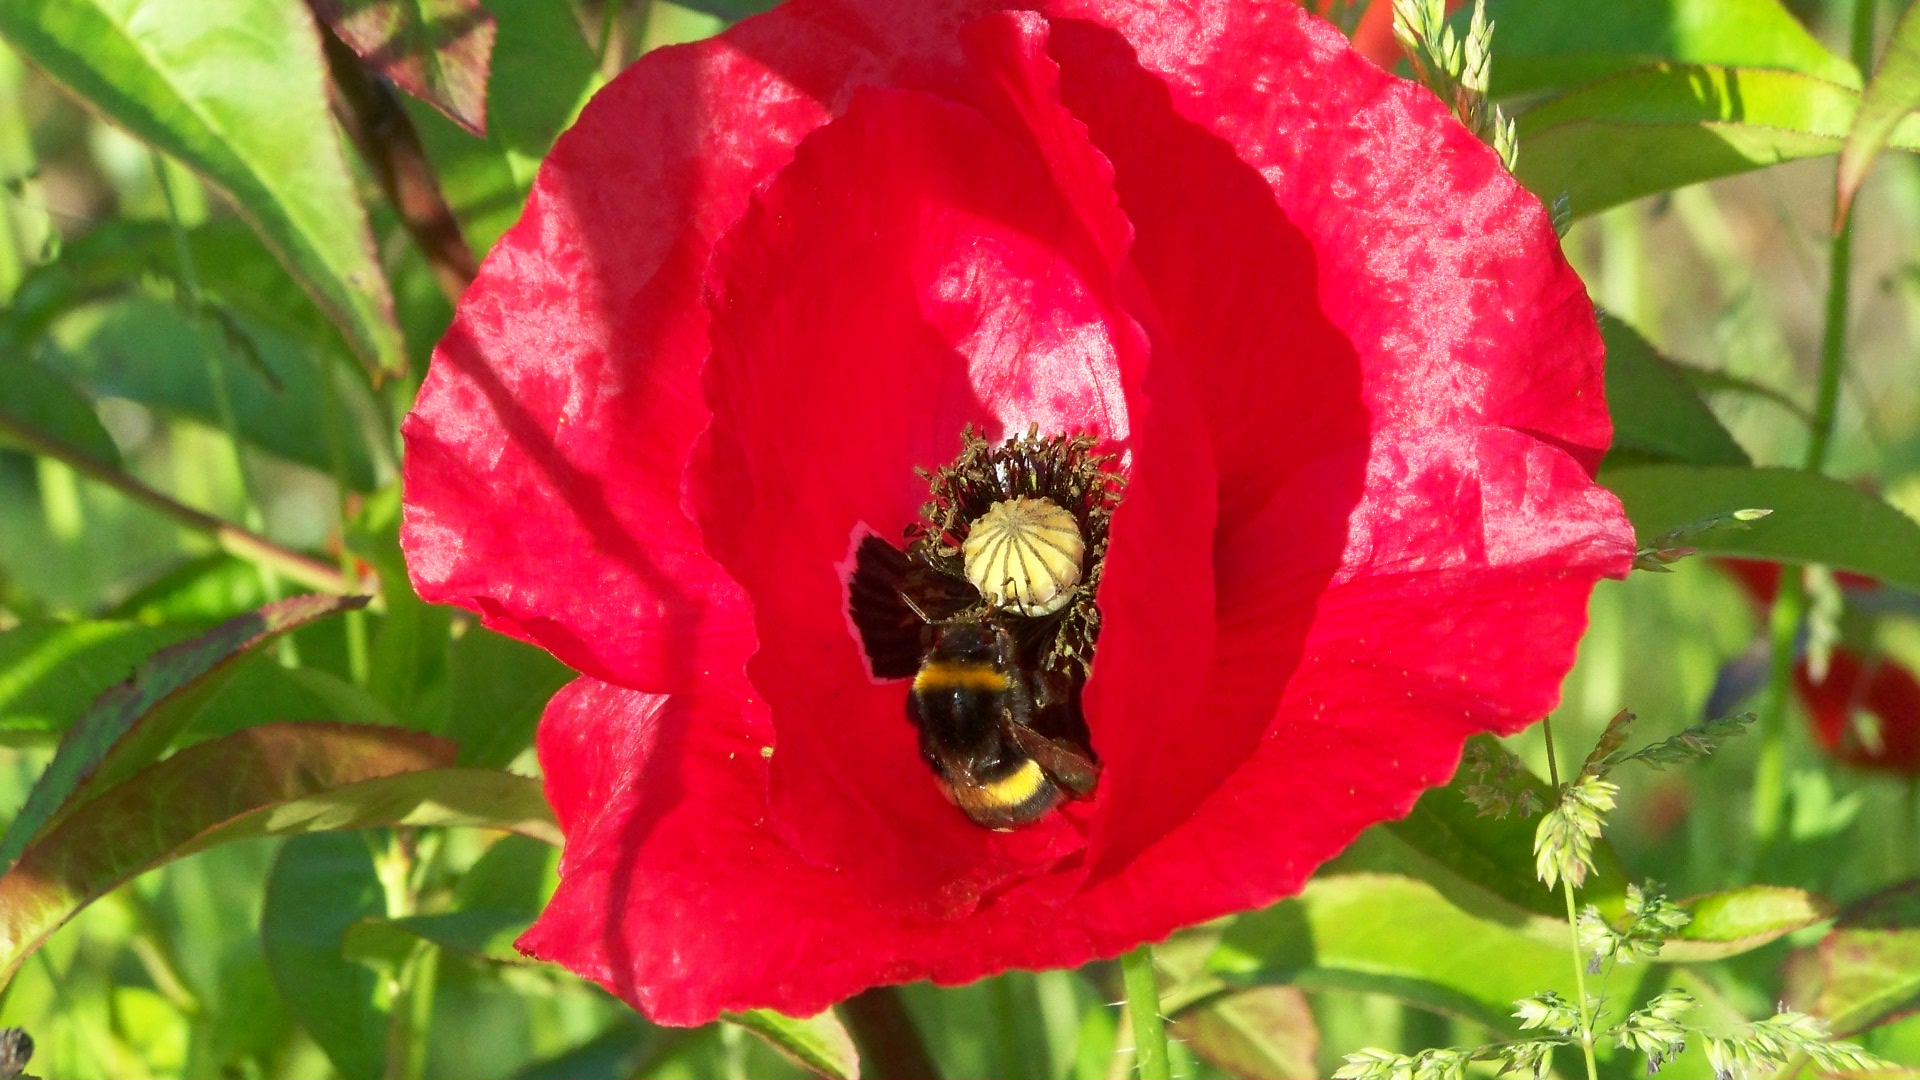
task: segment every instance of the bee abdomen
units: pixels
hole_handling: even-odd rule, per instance
[[[919,695],[947,691],[970,691],[993,694],[1003,693],[1011,686],[1007,675],[989,663],[931,660],[922,665],[916,673],[913,683],[913,691]]]

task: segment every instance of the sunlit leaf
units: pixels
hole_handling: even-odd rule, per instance
[[[1889,583],[1920,588],[1920,524],[1853,485],[1817,474],[1791,469],[1654,465],[1602,470],[1601,483],[1619,496],[1638,535],[1645,540],[1728,511],[1751,508],[1771,509],[1772,513],[1741,528],[1713,529],[1688,538],[1687,543],[1705,552],[1793,563],[1817,563],[1874,577]]]
[[[390,805],[392,783],[371,790],[360,785],[433,768],[451,759],[452,746],[430,737],[395,730],[336,725],[274,724],[260,726],[183,750],[105,792],[73,812],[29,846],[12,869],[0,878],[0,976],[8,976],[45,938],[88,903],[144,871],[212,845],[244,837],[308,831],[335,819],[301,804],[305,800],[332,795],[328,810],[347,812],[340,825],[384,823],[391,815],[367,810]]]
[[[1233,1075],[1256,1077],[1302,1077],[1314,1075],[1319,1035],[1309,1003],[1298,988],[1287,986],[1262,986],[1220,996],[1174,1018],[1169,1035],[1186,1043],[1188,1048],[1208,1062]]]
[[[1570,996],[1572,980],[1566,945],[1549,943],[1461,911],[1429,884],[1397,875],[1357,872],[1311,879],[1299,896],[1235,920],[1206,966],[1232,982],[1292,984],[1308,990],[1333,989],[1386,994],[1421,1007],[1468,1019],[1506,1035],[1518,1035],[1512,1002],[1552,988]]]
[[[1572,217],[1584,216],[1636,198],[1795,159],[1837,153],[1854,120],[1861,99],[1857,90],[1812,76],[1777,70],[1665,64],[1621,73],[1574,90],[1524,113],[1518,121],[1521,149],[1516,174],[1528,188],[1548,201],[1565,194]],[[1906,119],[1894,129],[1889,145],[1910,149],[1920,147],[1920,119]]]
[[[338,446],[328,426],[323,379],[334,379],[336,396],[345,397],[352,391],[317,363],[311,350],[241,311],[230,311],[217,322],[193,317],[175,303],[139,295],[86,308],[60,324],[57,347],[42,351],[43,362],[100,396],[120,397],[217,427],[221,422],[209,370],[209,358],[219,372],[242,439],[252,445],[332,476],[337,448],[350,485],[357,490],[371,490],[377,477],[369,446],[350,416]]]
[[[1611,315],[1601,315],[1600,325],[1606,348],[1605,380],[1607,400],[1614,427],[1612,450],[1698,465],[1749,465],[1750,459],[1707,407],[1677,368],[1630,326]]]
[[[1618,0],[1591,7],[1552,0],[1488,0],[1488,13],[1497,26],[1491,90],[1498,97],[1575,86],[1613,73],[1661,61],[1792,70],[1857,88],[1860,77],[1851,64],[1827,50],[1779,0]]]
[[[1509,925],[1528,927],[1538,936],[1563,939],[1566,932],[1564,901],[1541,884],[1535,872],[1533,844],[1539,817],[1481,815],[1462,792],[1475,778],[1463,767],[1447,786],[1426,791],[1405,818],[1370,829],[1341,859],[1342,868],[1388,871],[1420,879],[1464,911]],[[1622,909],[1627,881],[1617,855],[1604,838],[1594,845],[1594,867],[1581,894],[1610,914]],[[1525,771],[1511,782],[1531,790],[1540,806],[1550,805],[1554,794],[1545,782]],[[1501,752],[1496,739],[1476,735],[1475,742],[1491,752]]]
[[[1888,143],[1902,120],[1920,106],[1920,10],[1910,4],[1895,26],[1879,66],[1863,94],[1860,108],[1841,151],[1837,177],[1836,228],[1873,162]]]
[[[0,6],[0,35],[78,96],[128,130],[196,170],[224,191],[270,247],[338,324],[368,367],[396,374],[404,369],[400,335],[393,321],[392,304],[326,103],[325,72],[312,18],[303,6],[274,0],[231,0],[215,6],[188,0],[20,0]]]
[[[128,679],[104,692],[65,733],[54,756],[0,842],[0,866],[10,865],[54,816],[104,790],[155,759],[231,676],[238,659],[279,635],[318,618],[364,604],[364,598],[306,596],[283,601],[229,620],[198,637],[169,647],[147,658]]]
[[[1822,980],[1814,1010],[1829,1023],[1836,1034],[1844,1037],[1885,1022],[1920,1006],[1920,881],[1910,881],[1867,898],[1844,911],[1831,932],[1819,942],[1818,951]]]
[[[119,450],[101,423],[91,402],[68,380],[29,360],[0,360],[0,384],[6,389],[0,395],[0,416],[73,448],[97,462],[117,467],[121,464]],[[4,427],[0,429],[0,445],[7,441]]]
[[[769,1009],[756,1009],[744,1012],[724,1014],[724,1019],[752,1032],[785,1057],[819,1075],[837,1080],[855,1080],[859,1075],[859,1058],[851,1037],[832,1010],[804,1019],[791,1018]]]
[[[129,676],[150,653],[194,635],[203,627],[192,625],[153,626],[121,621],[83,621],[67,623],[29,623],[0,634],[0,731],[11,733],[52,733],[66,730],[100,694]]]
[[[494,18],[474,0],[308,0],[315,11],[364,62],[407,92],[429,103],[474,134],[483,136],[486,130],[486,88],[495,32]]]
[[[182,562],[144,584],[104,613],[109,617],[153,624],[191,620],[220,620],[260,606],[267,601],[258,567],[222,552],[217,552]]]
[[[1763,885],[1749,885],[1684,900],[1681,905],[1692,918],[1676,937],[1667,939],[1659,954],[1660,961],[1682,963],[1720,959],[1746,952],[1834,916],[1831,903],[1804,890]]]

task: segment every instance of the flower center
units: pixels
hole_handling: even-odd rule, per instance
[[[967,429],[960,455],[949,465],[927,473],[930,496],[919,521],[906,528],[904,550],[875,535],[860,541],[848,589],[850,614],[875,677],[912,680],[906,692],[906,714],[918,730],[921,750],[945,793],[972,821],[1001,830],[1035,822],[1062,800],[1089,796],[1099,777],[1080,702],[1100,624],[1095,600],[1112,515],[1124,487],[1113,458],[1095,453],[1092,436],[1039,436],[1037,428],[995,446]]]
[[[1044,497],[1022,496],[994,503],[986,514],[971,524],[962,548],[965,576],[992,608],[1010,607],[1025,616],[1044,616],[1059,610],[1072,598],[1072,589],[1080,580],[1085,547],[1074,515]]]

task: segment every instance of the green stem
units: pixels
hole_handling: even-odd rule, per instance
[[[1164,1022],[1162,1015],[1151,946],[1144,943],[1121,957],[1124,987],[1134,1035],[1138,1075],[1143,1080],[1169,1080],[1170,1068]]]
[[[1798,573],[1784,566],[1769,618],[1772,651],[1768,695],[1762,710],[1761,742],[1753,792],[1752,825],[1760,860],[1778,839],[1785,803],[1785,761],[1795,643],[1807,600]],[[1828,280],[1816,399],[1802,468],[1813,473],[1823,470],[1830,450],[1840,390],[1845,372],[1852,261],[1852,206],[1837,217],[1837,227],[1830,242]],[[1853,62],[1864,72],[1870,70],[1877,0],[1855,0],[1850,41]],[[1835,196],[1838,209],[1837,170]]]
[[[1572,883],[1563,875],[1561,879],[1562,890],[1565,900],[1575,983],[1580,1042],[1584,1058],[1588,1080],[1597,1080],[1598,1071],[1594,1051],[1594,1024],[1589,1008],[1585,982],[1585,956],[1579,940],[1576,894]],[[1561,788],[1549,716],[1542,720],[1543,736],[1546,748],[1551,782],[1557,794]]]
[[[356,558],[347,541],[350,516],[348,503],[351,491],[347,461],[345,419],[337,382],[343,362],[329,349],[320,364],[324,421],[327,428],[330,460],[336,486],[336,515],[340,538],[338,562],[342,578],[349,592],[359,587]],[[346,612],[345,623],[349,675],[355,686],[366,688],[370,674],[367,617],[362,609]]]
[[[409,1080],[423,1075],[437,972],[438,949],[423,941],[394,974],[391,989],[383,1080]],[[425,870],[438,848],[431,833],[423,843],[417,830],[404,827],[390,830],[385,851],[376,850],[376,874],[382,885],[389,919],[405,917],[418,913],[418,897]]]
[[[1766,852],[1778,840],[1784,818],[1785,802],[1786,740],[1795,657],[1794,649],[1807,604],[1804,582],[1797,566],[1783,565],[1770,614],[1771,665],[1767,693],[1764,702],[1752,801],[1752,832],[1758,844],[1757,861],[1763,861]]]

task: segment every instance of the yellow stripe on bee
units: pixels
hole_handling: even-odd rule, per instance
[[[917,693],[959,689],[998,693],[1006,691],[1009,684],[1006,676],[989,665],[980,663],[962,663],[938,661],[925,664],[917,671],[912,687]]]
[[[1040,766],[1033,759],[1028,759],[1015,771],[996,781],[981,785],[979,789],[989,804],[1007,807],[1016,807],[1025,803],[1038,793],[1045,782],[1045,776]]]

